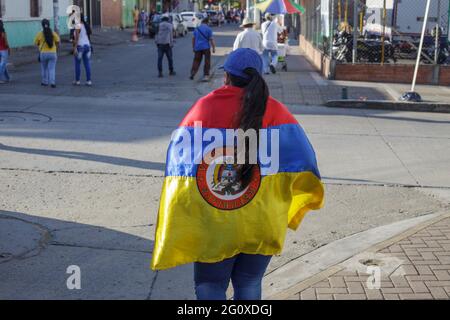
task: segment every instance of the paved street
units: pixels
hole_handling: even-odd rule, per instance
[[[177,39],[175,50],[175,77],[168,77],[165,63],[165,78],[157,79],[155,46],[150,39],[96,47],[93,59],[93,87],[72,87],[73,68],[71,56],[59,57],[56,89],[40,87],[39,66],[35,63],[12,68],[13,82],[0,88],[0,299],[105,299],[193,299],[192,265],[188,265],[162,272],[152,272],[149,267],[167,146],[172,131],[195,100],[221,85],[223,74],[217,68],[231,48],[237,28],[223,27],[215,30],[218,49],[213,59],[215,75],[209,83],[188,80],[192,59],[191,36]],[[288,59],[288,71],[266,76],[272,95],[286,103],[307,132],[315,148],[326,189],[326,207],[307,216],[298,232],[288,232],[284,253],[271,261],[264,284],[268,296],[278,294],[376,244],[390,234],[395,235],[428,219],[448,212],[450,205],[450,114],[332,109],[320,106],[325,98],[319,92],[339,93],[338,84],[321,79],[295,49]],[[328,261],[305,268],[297,268],[301,259],[346,238],[383,226],[392,226],[356,242],[344,258],[339,250],[327,251]],[[78,264],[82,273],[82,290],[68,290],[66,268]],[[351,94],[375,97],[384,93],[367,87]]]

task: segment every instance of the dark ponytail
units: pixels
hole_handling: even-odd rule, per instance
[[[0,20],[0,36],[3,36],[4,32],[5,34],[4,24],[2,20]]]
[[[90,42],[90,38],[92,34],[92,30],[89,24],[87,23],[83,14],[81,14],[80,19],[81,22],[84,26],[89,40]]]
[[[52,48],[54,44],[53,33],[52,29],[51,29],[49,20],[45,19],[43,19],[41,25],[42,23],[44,37],[47,44],[49,48]]]
[[[231,85],[244,88],[244,93],[242,99],[242,104],[241,111],[239,115],[239,128],[244,130],[253,129],[257,131],[257,150],[259,147],[259,129],[261,129],[263,124],[263,119],[266,109],[269,96],[269,89],[264,79],[256,69],[252,68],[248,68],[243,71],[251,78],[250,79],[246,79],[229,74]],[[249,163],[249,157],[248,153],[249,147],[248,141],[245,141],[245,147],[246,153],[245,158],[245,162],[240,171],[240,176],[242,184],[245,188],[249,184],[252,177],[252,170],[254,165]]]
[[[253,68],[249,68],[243,71],[250,76],[250,80],[244,88],[244,94],[242,102],[242,107],[240,117],[240,128],[244,130],[253,129],[258,130],[262,128],[262,123],[266,108],[269,92],[268,86],[262,76]]]

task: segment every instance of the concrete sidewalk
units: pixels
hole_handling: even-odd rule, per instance
[[[288,71],[286,72],[279,69],[275,75],[268,75],[266,79],[270,87],[272,95],[285,103],[308,105],[323,105],[330,100],[337,100],[342,98],[342,92],[344,88],[348,91],[348,99],[364,101],[369,100],[374,100],[397,101],[404,92],[410,91],[410,84],[404,84],[385,83],[365,82],[343,81],[336,81],[324,79],[312,66],[300,52],[299,48],[293,43],[290,54],[286,57]],[[425,102],[446,103],[450,103],[450,89],[446,87],[426,85],[418,85],[415,90],[420,93]]]
[[[450,299],[450,213],[446,213],[419,224],[393,237],[381,242],[341,263],[333,266],[305,280],[278,294],[272,296],[273,299],[328,300],[373,300]],[[379,270],[379,277],[376,281],[372,276],[377,277],[373,270]]]

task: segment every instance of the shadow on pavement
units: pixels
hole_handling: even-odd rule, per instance
[[[122,226],[102,227],[50,218],[35,216],[22,213],[0,210],[0,299],[193,299],[192,271],[189,266],[162,272],[154,272],[149,268],[153,244],[148,238],[153,232],[154,225],[126,226],[125,222]],[[69,279],[73,272],[67,273],[68,266],[78,266],[80,270],[80,279],[81,289],[68,290],[67,283],[75,283]]]
[[[101,155],[83,152],[67,151],[56,150],[38,149],[27,148],[10,146],[0,143],[0,150],[21,153],[32,154],[56,157],[60,157],[69,159],[80,160],[92,161],[115,165],[127,167],[132,167],[142,169],[165,171],[165,163],[138,160],[126,158]]]

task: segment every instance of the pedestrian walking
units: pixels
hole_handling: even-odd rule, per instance
[[[0,20],[0,84],[2,84],[6,83],[10,81],[10,78],[7,67],[9,55],[10,55],[10,49],[6,32],[4,28],[4,24],[2,20]]]
[[[34,44],[39,48],[39,59],[41,67],[41,85],[46,86],[50,85],[52,88],[56,88],[56,74],[57,52],[57,47],[60,43],[60,39],[57,33],[53,31],[50,26],[50,21],[44,18],[41,23],[43,30],[37,33],[34,40]]]
[[[232,21],[232,15],[231,10],[228,10],[226,14],[226,18],[227,24],[230,24]]]
[[[158,49],[158,73],[159,71],[158,77],[163,77],[163,59],[165,54],[167,58],[169,66],[169,75],[175,75],[174,67],[173,62],[173,54],[172,49],[174,44],[173,35],[173,25],[169,21],[169,17],[166,15],[164,15],[158,28],[158,32],[155,37],[155,41]]]
[[[135,6],[132,12],[134,24],[134,29],[137,34],[138,26],[140,12],[137,6]]]
[[[277,49],[278,51],[277,39],[279,30],[279,26],[277,22],[273,21],[273,17],[270,13],[266,13],[265,16],[266,21],[261,25],[261,29],[263,37],[263,45],[264,49],[263,54],[264,70],[264,74],[269,74],[269,68],[272,73],[276,73],[276,68],[278,60],[278,56]]]
[[[262,54],[263,50],[261,34],[253,29],[254,23],[250,18],[244,18],[242,25],[240,27],[244,29],[243,31],[238,34],[236,38],[233,46],[233,50],[240,48],[249,48],[255,50],[258,54]]]
[[[287,228],[296,229],[308,211],[323,207],[324,190],[320,177],[314,150],[305,133],[287,107],[270,96],[268,87],[262,75],[262,58],[254,50],[241,48],[230,53],[223,66],[225,73],[224,86],[199,99],[189,111],[173,135],[167,154],[166,171],[161,197],[151,266],[153,270],[161,270],[188,263],[194,263],[194,280],[197,299],[206,300],[225,300],[228,286],[232,282],[235,300],[261,300],[261,281],[272,256],[281,253],[286,235]],[[253,132],[254,138],[242,151],[240,143],[227,139],[230,131],[243,130],[245,138]],[[276,167],[261,165],[258,154],[266,154],[268,148],[278,161]],[[198,139],[198,132],[207,139],[209,151],[202,152],[202,138]],[[244,154],[244,160],[239,163],[239,154]],[[272,139],[276,133],[276,140]]]
[[[202,20],[201,25],[194,30],[192,42],[193,49],[194,53],[194,57],[192,66],[190,79],[193,80],[199,68],[203,58],[204,60],[203,81],[208,81],[210,74],[211,52],[215,53],[215,42],[213,37],[213,33],[212,29],[208,26],[209,22],[209,17]]]
[[[139,24],[139,33],[141,36],[145,36],[145,29],[148,22],[149,17],[145,10],[141,10],[141,12],[139,15],[138,26]]]
[[[90,27],[85,21],[83,16],[81,16],[80,21],[76,26],[76,27],[73,45],[73,51],[75,67],[75,79],[73,83],[74,85],[79,86],[81,83],[81,63],[83,63],[85,69],[86,77],[86,86],[92,86],[91,73],[91,62],[92,48],[90,38],[92,32]]]

